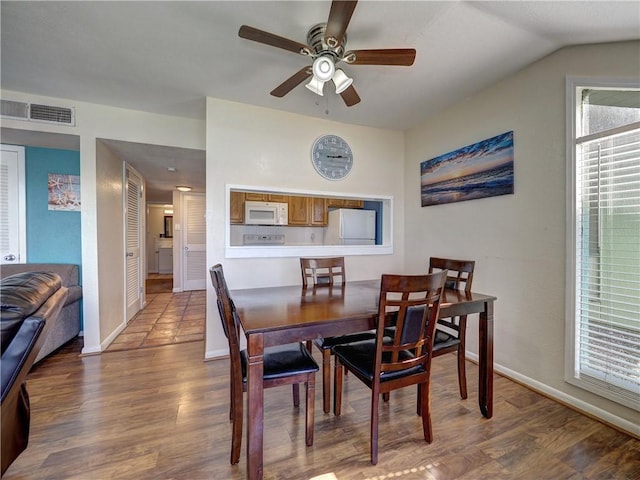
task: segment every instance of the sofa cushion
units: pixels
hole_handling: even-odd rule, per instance
[[[67,287],[79,285],[79,268],[77,264],[39,263],[14,263],[2,265],[2,269],[0,271],[0,277],[2,278],[20,273],[29,272],[39,272],[44,271],[58,274],[61,278],[63,286]]]
[[[54,293],[61,288],[62,281],[58,274],[47,272],[25,272],[3,278],[0,282],[0,313],[1,343],[0,352],[4,352],[6,348],[15,336],[25,318],[32,314]]]

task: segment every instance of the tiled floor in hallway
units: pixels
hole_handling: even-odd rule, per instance
[[[206,290],[199,290],[177,293],[147,294],[147,306],[134,317],[123,331],[107,349],[107,351],[124,350],[200,340],[204,339]]]

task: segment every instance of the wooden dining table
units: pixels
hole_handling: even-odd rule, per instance
[[[263,438],[264,418],[263,359],[264,347],[352,333],[373,328],[377,317],[380,280],[346,282],[345,286],[319,287],[284,286],[230,291],[246,337],[248,362],[247,381],[247,479],[258,480],[263,478]],[[444,318],[459,315],[479,313],[479,377],[478,400],[481,413],[487,418],[491,418],[493,413],[493,306],[496,296],[447,289],[441,302],[440,317]]]

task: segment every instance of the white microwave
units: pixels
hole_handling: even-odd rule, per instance
[[[245,214],[244,223],[246,224],[265,225],[288,225],[288,203],[252,201],[245,201]]]

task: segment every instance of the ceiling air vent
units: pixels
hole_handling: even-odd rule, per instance
[[[75,126],[75,111],[73,107],[63,107],[7,100],[2,99],[1,102],[1,109],[0,116],[7,118],[46,123],[50,123],[62,125]]]
[[[36,104],[30,104],[30,114],[29,116],[30,120],[34,121],[70,125],[75,125],[75,113],[73,108],[65,107],[57,107],[48,105]]]
[[[2,117],[12,118],[16,119],[27,120],[29,112],[29,104],[25,102],[21,102],[2,99],[0,103],[1,107],[0,113]]]

